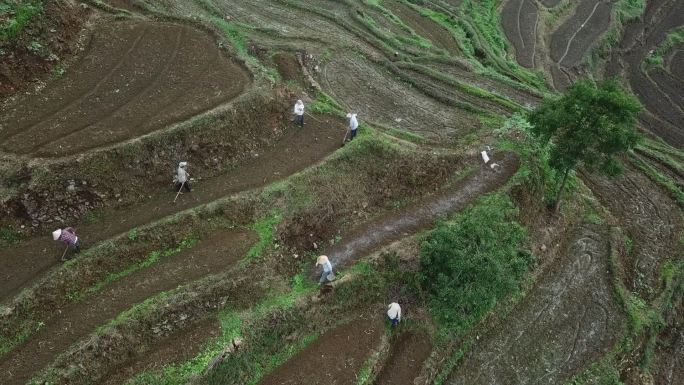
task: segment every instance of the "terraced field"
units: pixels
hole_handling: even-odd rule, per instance
[[[205,111],[238,96],[250,82],[249,73],[218,52],[209,36],[190,27],[180,25],[129,21],[106,25],[95,31],[85,53],[65,77],[50,84],[40,92],[21,99],[4,110],[1,119],[3,140],[2,149],[11,153],[41,157],[55,157],[77,154],[84,151],[126,141]]]
[[[297,0],[85,1],[80,7],[88,17],[79,34],[50,29],[61,15],[29,10],[28,25],[1,31],[0,57],[30,57],[46,69],[28,88],[3,102],[0,117],[0,366],[3,384],[350,384],[684,384],[682,369],[684,274],[683,244],[684,154],[681,150],[684,120],[684,47],[675,33],[684,21],[684,0],[653,0],[641,5],[623,1],[556,0],[308,1]],[[559,212],[549,212],[547,196],[557,183],[525,127],[525,113],[581,77],[618,76],[645,104],[639,123],[646,134],[639,146],[622,158],[624,174],[611,178],[582,169],[573,175]],[[491,204],[503,205],[509,232],[519,228],[524,240],[506,259],[525,261],[520,281],[497,297],[487,297],[474,286],[468,293],[488,299],[486,308],[443,309],[428,288],[425,253],[436,225],[457,240],[485,247],[492,243],[503,249],[499,223],[484,223],[478,216]],[[84,245],[66,264],[58,261],[65,245],[50,239],[52,229],[74,225]],[[178,195],[171,182],[179,161],[188,161],[193,191]],[[320,288],[314,262],[319,254],[329,255],[337,280]],[[361,124],[356,138],[344,144],[347,111],[357,113]],[[389,302],[402,303],[402,323],[392,329],[384,316]],[[79,50],[70,57],[57,57],[49,48],[66,39]],[[293,123],[292,106],[300,98],[306,105],[303,127]],[[15,20],[20,11],[0,8],[0,20]],[[491,160],[483,165],[481,151],[488,147]],[[475,266],[467,274],[485,274]]]

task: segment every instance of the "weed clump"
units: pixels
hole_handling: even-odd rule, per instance
[[[522,247],[527,233],[524,228],[514,220],[517,211],[510,199],[505,195],[498,194],[485,197],[458,217],[453,224],[443,223],[428,235],[421,248],[419,280],[428,294],[428,303],[435,320],[452,333],[460,334],[466,331],[495,306],[499,299],[517,291],[533,259],[532,255]]]

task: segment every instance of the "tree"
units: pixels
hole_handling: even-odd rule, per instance
[[[565,186],[569,172],[583,165],[590,171],[598,169],[612,176],[621,173],[621,168],[616,156],[634,147],[638,143],[639,135],[635,127],[637,117],[643,108],[635,96],[624,90],[616,80],[608,80],[598,85],[590,80],[581,80],[572,85],[563,96],[545,99],[540,106],[529,114],[532,132],[540,141],[542,145],[550,145],[549,164],[562,178],[554,203],[554,211],[557,210],[562,192]]]

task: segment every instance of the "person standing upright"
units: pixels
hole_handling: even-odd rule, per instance
[[[301,99],[296,101],[294,108],[295,122],[302,127],[303,127],[304,123],[304,104]]]

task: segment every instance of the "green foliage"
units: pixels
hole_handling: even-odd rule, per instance
[[[4,227],[0,227],[0,244],[11,245],[19,243],[24,237],[21,232],[13,229],[10,227],[6,226]]]
[[[609,359],[605,359],[593,364],[585,371],[575,377],[565,385],[624,385],[620,380],[620,374],[614,363]]]
[[[316,96],[316,98],[309,106],[309,110],[316,113],[332,114],[336,114],[338,115],[342,114],[345,109],[335,101],[332,97],[327,94],[323,92],[319,92]]]
[[[623,89],[616,80],[609,80],[597,85],[589,80],[581,80],[572,85],[564,96],[545,98],[541,105],[529,114],[529,120],[532,125],[531,131],[539,140],[542,146],[550,145],[549,165],[564,176],[559,191],[559,195],[564,187],[567,174],[581,164],[591,170],[597,168],[610,175],[619,174],[621,168],[616,156],[634,147],[638,143],[639,135],[635,127],[637,117],[642,108],[637,98]]]
[[[648,65],[655,66],[663,67],[664,63],[664,55],[670,50],[674,47],[684,42],[684,26],[680,26],[669,32],[665,40],[654,50],[653,50],[645,60]]]
[[[192,248],[197,244],[199,240],[195,238],[187,238],[178,243],[175,247],[159,251],[159,250],[152,251],[145,259],[121,271],[115,273],[111,273],[106,277],[92,286],[82,293],[72,293],[69,297],[73,300],[77,300],[88,294],[96,293],[108,284],[143,269],[151,266],[156,263],[162,258],[168,257],[176,254],[186,249]],[[134,229],[128,234],[129,240],[132,234],[136,234],[135,237],[138,237]]]
[[[250,249],[245,257],[245,261],[249,261],[253,258],[257,257],[269,246],[273,244],[275,227],[281,220],[281,213],[275,211],[263,218],[262,218],[251,226],[249,227],[259,235],[259,239]]]
[[[465,332],[495,306],[499,299],[517,291],[529,265],[532,261],[532,255],[522,249],[526,234],[525,229],[513,219],[517,215],[517,211],[509,198],[505,195],[496,194],[484,197],[477,204],[458,216],[453,224],[441,224],[430,234],[422,245],[420,258],[421,272],[419,276],[422,285],[429,294],[429,302],[432,313],[438,321],[452,332],[458,334]]]
[[[3,0],[0,4],[0,20],[2,20],[2,25],[0,25],[0,42],[8,41],[16,38],[21,31],[30,23],[30,21],[43,12],[43,0]]]
[[[645,0],[619,0],[615,5],[616,14],[621,23],[625,23],[632,20],[637,18],[644,12],[646,5]]]

